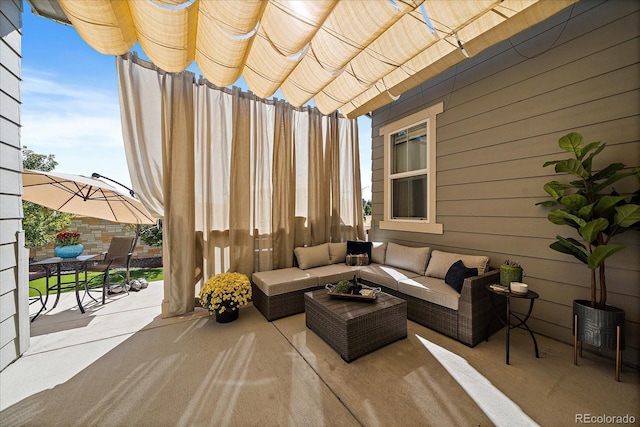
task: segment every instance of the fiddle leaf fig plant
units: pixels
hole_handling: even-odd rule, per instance
[[[623,163],[613,163],[597,171],[593,169],[594,158],[606,148],[606,143],[595,142],[584,145],[584,138],[578,133],[570,133],[559,139],[559,147],[573,155],[570,158],[545,162],[543,167],[554,166],[556,173],[569,175],[575,179],[567,183],[562,183],[556,180],[544,184],[544,190],[552,199],[535,204],[553,208],[548,215],[548,220],[555,224],[568,226],[576,230],[582,241],[572,237],[556,236],[556,241],[551,244],[550,248],[559,252],[571,255],[586,265],[591,271],[591,307],[605,308],[607,298],[605,268],[605,260],[614,254],[624,249],[624,245],[610,243],[613,237],[627,231],[640,231],[640,167],[627,168]],[[616,193],[613,184],[634,176],[636,181],[635,190],[626,196]],[[597,292],[598,286],[600,290],[599,297]]]

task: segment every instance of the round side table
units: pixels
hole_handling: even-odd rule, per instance
[[[536,358],[539,358],[539,354],[537,341],[531,329],[528,327],[526,323],[532,312],[535,300],[539,297],[539,294],[530,290],[525,294],[519,294],[513,293],[508,290],[498,290],[493,288],[492,285],[486,285],[486,289],[490,292],[490,299],[498,318],[506,327],[506,364],[509,364],[510,330],[516,328],[522,328],[527,330],[533,340]],[[511,311],[510,303],[512,298],[521,299],[528,299],[530,302],[528,310],[525,316],[521,318],[516,314]],[[500,316],[494,301],[494,294],[506,298],[506,321]],[[517,323],[512,324],[511,319],[512,317],[516,319]]]

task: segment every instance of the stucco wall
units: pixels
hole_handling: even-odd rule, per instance
[[[413,245],[425,245],[450,251],[488,254],[495,269],[506,258],[515,258],[524,265],[527,284],[540,294],[529,325],[538,333],[572,344],[572,300],[589,298],[589,271],[572,257],[555,252],[548,247],[556,235],[568,231],[546,220],[548,210],[534,204],[546,198],[542,185],[553,178],[553,169],[541,167],[545,161],[567,157],[557,146],[558,138],[572,131],[581,132],[589,142],[602,140],[609,144],[600,161],[605,164],[615,161],[638,165],[640,157],[640,1],[581,1],[546,21],[491,48],[404,94],[394,103],[372,113],[372,137],[373,225],[369,240],[388,240]],[[444,112],[437,117],[437,221],[445,226],[443,235],[380,230],[378,225],[383,216],[383,141],[378,128],[440,102],[444,102]],[[640,240],[637,234],[628,233],[617,240],[629,247],[607,262],[608,303],[625,309],[627,320],[625,362],[640,367]]]

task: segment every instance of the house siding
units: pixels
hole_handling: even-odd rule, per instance
[[[6,0],[0,2],[0,371],[23,353],[29,345],[28,282],[28,257],[24,244],[24,234],[21,229],[22,210],[21,203],[21,175],[22,165],[20,149],[20,90],[21,72],[20,68],[21,50],[22,0]]]
[[[459,64],[446,72],[402,95],[398,101],[372,112],[372,181],[373,225],[369,240],[396,242],[464,253],[483,253],[491,257],[491,267],[497,268],[505,258],[520,260],[525,270],[525,281],[540,295],[528,325],[537,333],[572,344],[572,300],[589,298],[589,273],[582,263],[548,248],[556,235],[568,231],[546,220],[548,210],[534,204],[547,198],[542,185],[554,178],[553,168],[542,168],[544,161],[567,157],[557,144],[558,138],[572,131],[580,132],[588,142],[603,140],[608,146],[599,161],[603,164],[620,160],[631,166],[640,163],[640,1],[581,1],[543,22]],[[383,218],[383,138],[379,134],[379,128],[439,102],[444,102],[444,112],[437,117],[437,222],[444,224],[444,235],[380,230],[377,225]],[[617,239],[628,248],[607,261],[608,303],[626,311],[626,346],[624,362],[636,367],[640,365],[640,240],[637,233],[627,233]],[[612,357],[605,349],[604,356]]]

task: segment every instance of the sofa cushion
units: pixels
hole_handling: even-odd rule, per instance
[[[478,276],[478,269],[474,267],[475,268],[467,268],[461,260],[458,260],[450,267],[446,274],[445,279],[445,283],[450,286],[459,293],[461,292],[465,278],[469,277]]]
[[[417,273],[386,265],[372,264],[358,270],[359,277],[364,280],[366,280],[374,284],[385,286],[394,290],[398,290],[398,281],[420,276]]]
[[[405,246],[389,242],[387,246],[385,261],[386,265],[403,269],[422,275],[424,274],[430,249],[427,247],[413,247]]]
[[[387,242],[372,242],[371,263],[385,264],[385,259],[387,246]]]
[[[482,274],[487,271],[489,263],[489,258],[486,256],[466,255],[433,250],[427,266],[425,276],[434,277],[440,279],[444,279],[448,270],[457,261],[461,259],[465,266],[478,269],[478,274]]]
[[[334,264],[312,268],[305,271],[318,277],[318,282],[320,286],[332,283],[336,283],[342,280],[353,280],[357,276],[357,272],[344,264]]]
[[[262,292],[268,296],[278,295],[286,293],[300,290],[318,286],[318,279],[316,275],[295,267],[287,268],[268,271],[256,272],[252,274],[252,281]]]
[[[369,262],[371,262],[372,254],[372,243],[363,241],[347,241],[347,254],[357,255],[358,254],[367,254]]]
[[[457,311],[459,306],[460,294],[453,289],[442,280],[431,277],[421,276],[403,280],[398,283],[398,291],[411,296],[448,308],[452,309]]]
[[[294,252],[300,269],[305,270],[311,268],[330,264],[329,247],[328,242],[323,244],[310,247],[298,247],[294,249]]]
[[[339,242],[337,243],[329,243],[329,251],[330,263],[333,264],[341,263],[345,263],[345,260],[347,252],[347,242]]]

